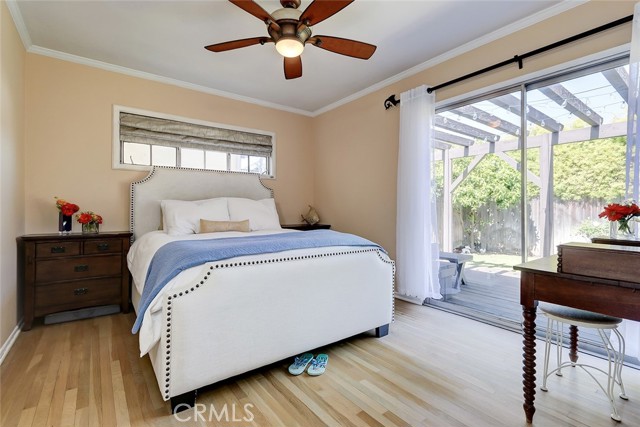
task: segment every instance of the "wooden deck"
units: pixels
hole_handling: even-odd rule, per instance
[[[443,300],[431,300],[430,304],[452,311],[461,311],[473,318],[474,314],[491,323],[491,319],[507,324],[512,323],[514,328],[519,328],[522,316],[522,311],[519,302],[519,272],[505,268],[480,266],[468,262],[464,272],[464,280],[459,290],[447,288],[443,290]]]
[[[465,268],[464,281],[459,292],[443,295],[446,302],[493,315],[501,319],[521,324],[522,311],[519,301],[519,272],[501,269],[470,266]]]
[[[449,293],[450,289],[443,293],[443,300],[432,300],[427,304],[470,318],[518,332],[521,331],[522,309],[519,301],[520,297],[520,274],[512,269],[496,267],[489,267],[467,263],[464,274],[464,283],[460,287],[460,292]],[[598,354],[602,354],[602,350],[589,344],[602,342],[595,330],[581,329],[579,334],[583,349]],[[538,336],[544,337],[547,323],[545,317],[539,313],[537,321]],[[637,364],[638,360],[634,358],[626,358],[630,363]]]

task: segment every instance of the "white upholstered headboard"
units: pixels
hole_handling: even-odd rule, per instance
[[[130,196],[130,228],[134,239],[148,232],[157,230],[161,223],[161,215],[160,200],[200,200],[218,197],[241,197],[256,200],[273,197],[273,191],[265,186],[260,179],[260,175],[251,173],[219,171],[154,166],[149,175],[142,180],[131,183]]]

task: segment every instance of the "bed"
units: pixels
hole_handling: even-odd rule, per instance
[[[246,372],[373,329],[377,338],[386,335],[393,318],[393,301],[395,264],[381,247],[363,244],[354,236],[338,245],[329,240],[319,247],[284,246],[284,250],[271,253],[233,252],[241,255],[219,260],[186,256],[174,257],[202,264],[181,266],[159,291],[152,283],[150,266],[167,266],[158,260],[161,252],[173,254],[174,246],[205,246],[250,241],[250,250],[257,246],[254,242],[280,238],[287,241],[308,240],[307,231],[284,230],[279,227],[272,190],[264,186],[257,174],[155,167],[147,177],[131,184],[131,227],[133,243],[128,258],[132,279],[132,302],[138,316],[134,330],[139,336],[141,356],[149,355],[163,400],[171,400],[172,412],[194,405],[197,389]],[[176,219],[210,215],[223,200],[229,214],[229,221],[200,222],[202,232],[210,225],[232,224],[232,231],[205,233],[174,233]],[[275,213],[275,220],[261,218],[264,210]],[[235,231],[238,223],[242,223],[243,231]]]

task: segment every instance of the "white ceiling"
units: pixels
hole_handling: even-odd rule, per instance
[[[542,0],[357,0],[341,11],[313,28],[314,33],[353,39],[373,44],[379,48],[368,62],[308,46],[302,54],[303,77],[293,80],[284,80],[282,60],[272,44],[254,46],[221,53],[208,52],[203,46],[224,41],[267,35],[265,24],[226,0],[183,1],[116,1],[112,0],[66,1],[13,0],[7,3],[28,51],[156,79],[308,115],[314,115],[425,68],[427,64],[432,64],[502,36],[581,3],[580,1]],[[281,7],[279,2],[258,0],[259,4],[269,13]],[[516,45],[512,50],[504,53],[504,60],[522,52]],[[304,10],[312,1],[303,0],[300,8]],[[492,64],[478,64],[479,69]]]

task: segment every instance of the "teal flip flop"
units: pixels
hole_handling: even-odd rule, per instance
[[[310,353],[306,353],[294,358],[294,363],[289,366],[288,370],[290,374],[295,375],[299,375],[303,373],[309,364],[313,359],[313,354]]]
[[[328,361],[328,354],[318,354],[315,359],[311,360],[311,365],[307,371],[308,374],[312,376],[317,376],[322,374],[325,372]]]

